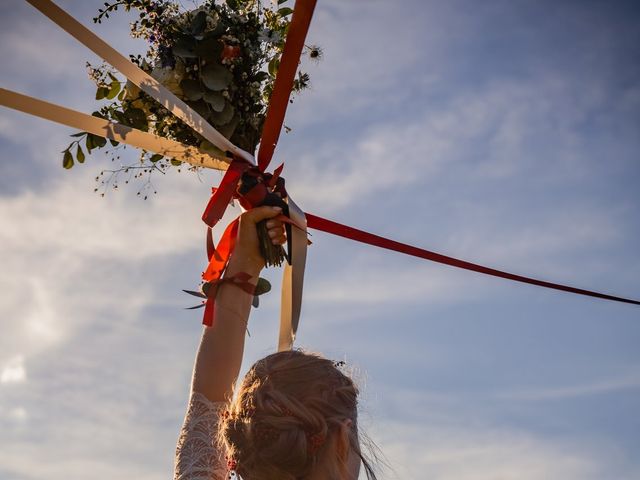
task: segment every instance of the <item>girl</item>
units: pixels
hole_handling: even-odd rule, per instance
[[[174,480],[217,480],[240,478],[247,480],[357,480],[361,462],[370,480],[375,480],[375,474],[361,453],[357,427],[357,389],[352,380],[343,374],[333,362],[317,355],[294,351],[275,353],[256,362],[247,372],[233,400],[233,388],[241,366],[246,331],[252,296],[230,283],[220,285],[215,302],[215,320],[212,327],[205,327],[195,362],[189,404],[177,445]],[[286,240],[282,222],[274,218],[282,212],[279,208],[266,206],[247,211],[241,216],[236,247],[224,275],[231,276],[241,272],[250,274],[255,285],[264,262],[259,252],[256,223],[266,218],[269,234],[274,244],[283,244]]]

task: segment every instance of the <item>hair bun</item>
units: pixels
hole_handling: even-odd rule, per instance
[[[308,476],[317,463],[332,431],[338,430],[346,419],[356,420],[357,389],[352,380],[340,371],[333,362],[317,355],[294,351],[276,353],[256,362],[246,375],[238,391],[236,399],[229,405],[229,414],[221,417],[219,439],[232,457],[238,462],[237,471],[242,477],[254,480],[293,480]],[[354,450],[360,453],[357,433],[354,428],[351,441]]]

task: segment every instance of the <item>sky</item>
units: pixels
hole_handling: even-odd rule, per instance
[[[290,105],[285,123],[293,129],[280,140],[275,161],[284,161],[288,190],[306,211],[420,247],[521,274],[621,296],[640,298],[640,10],[636,2],[496,0],[409,1],[319,0],[308,40],[323,47],[324,60],[307,66],[313,86]],[[314,232],[308,258],[302,318],[296,345],[345,361],[361,387],[360,424],[387,458],[381,479],[486,480],[640,480],[640,307],[551,291],[463,271]],[[170,478],[176,439],[185,412],[192,366],[202,327],[200,313],[183,309],[193,303],[180,289],[196,287],[206,259],[201,214],[221,174],[177,172],[153,180],[157,194],[144,201],[135,195],[142,183],[97,195],[94,177],[112,163],[98,153],[70,171],[62,170],[60,152],[69,144],[71,129],[4,108],[0,110],[0,252],[0,480]],[[24,1],[12,0],[0,3],[0,86],[88,113],[98,106],[84,64],[97,58]],[[59,4],[124,54],[143,51],[145,45],[128,37],[128,18],[124,13],[97,27],[90,21],[102,1],[60,0]],[[272,293],[252,315],[243,370],[276,348],[279,294]],[[278,291],[280,271],[266,271]],[[135,162],[132,150],[122,160]]]

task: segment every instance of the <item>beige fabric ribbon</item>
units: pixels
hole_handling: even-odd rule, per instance
[[[223,151],[229,151],[253,164],[255,160],[251,154],[237,147],[179,98],[51,1],[47,0],[25,0],[32,5],[88,48],[109,63],[126,77],[210,142]],[[116,123],[95,117],[8,90],[0,88],[0,104],[14,109],[140,148],[184,161],[194,165],[226,171],[228,165],[226,159],[219,159],[202,150]],[[307,245],[306,222],[304,213],[289,196],[288,200],[291,218],[305,229],[292,228],[292,242],[291,265],[285,265],[282,287],[281,321],[278,347],[279,351],[292,349],[300,318]]]
[[[160,83],[129,60],[50,0],[25,0],[88,48],[119,71],[133,83],[190,126],[207,140],[224,152],[229,151],[253,164],[256,163],[252,155],[236,146],[220,133],[200,115]]]
[[[291,350],[296,336],[301,312],[303,284],[307,250],[307,223],[304,213],[290,197],[286,200],[289,207],[289,214],[291,218],[300,228],[294,226],[291,230],[292,239],[290,256],[291,264],[285,264],[282,283],[280,329],[279,336],[278,351]]]
[[[227,158],[217,158],[208,152],[194,147],[186,146],[178,142],[114,122],[83,113],[12,91],[0,88],[0,105],[84,131],[148,151],[186,162],[195,166],[221,170],[226,170],[229,162]]]

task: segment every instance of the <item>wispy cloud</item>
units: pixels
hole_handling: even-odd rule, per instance
[[[581,439],[551,438],[513,429],[474,425],[445,425],[422,423],[418,426],[391,422],[385,422],[376,428],[378,441],[395,472],[390,478],[428,478],[436,480],[538,480],[544,478],[574,480],[599,480],[603,478],[633,479],[638,472],[631,466],[623,464],[615,446],[604,444],[592,444]]]
[[[640,389],[640,372],[636,371],[630,373],[599,380],[594,380],[590,382],[555,386],[545,386],[534,388],[525,388],[502,392],[495,394],[496,398],[504,400],[527,401],[567,400],[572,398],[587,397]]]

